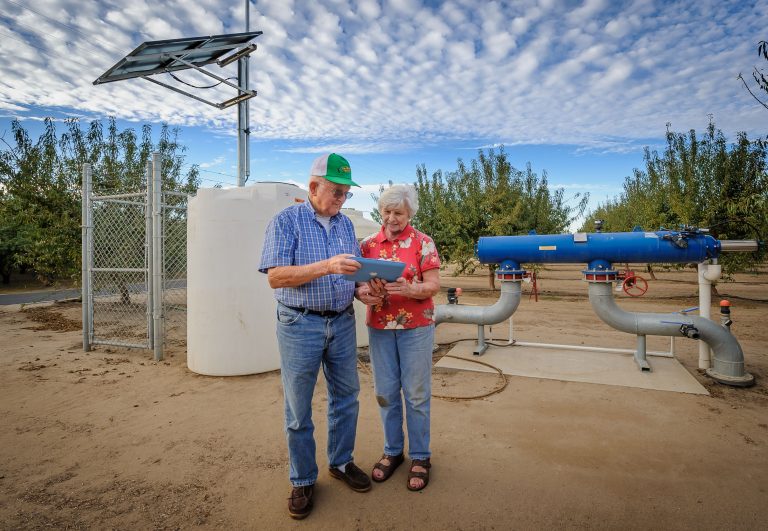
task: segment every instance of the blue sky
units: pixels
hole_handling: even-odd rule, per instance
[[[252,1],[249,28],[263,32],[250,62],[250,86],[260,94],[251,101],[251,182],[265,180],[305,183],[312,158],[333,150],[349,158],[355,180],[364,186],[347,205],[367,212],[374,208],[368,194],[387,182],[414,182],[416,165],[426,164],[428,170],[453,171],[458,157],[470,161],[480,148],[504,144],[514,166],[547,172],[551,186],[591,194],[591,206],[619,193],[624,178],[642,164],[642,147],[661,148],[667,122],[675,131],[704,130],[711,116],[731,141],[738,130],[754,137],[768,133],[768,111],[758,105],[736,77],[741,71],[747,80],[758,61],[757,42],[768,39],[768,0],[748,1],[708,0],[683,1],[523,0],[513,2],[384,0]],[[43,117],[95,119],[116,115],[121,128],[166,122],[181,128],[189,162],[201,165],[204,186],[236,183],[236,109],[218,110],[139,79],[94,86],[91,82],[143,41],[244,31],[244,0],[172,0],[160,2],[112,0],[0,0],[0,134],[8,134],[10,121],[17,117],[35,134]],[[218,87],[198,94],[219,102],[234,95]],[[194,84],[211,81],[188,71],[177,75]],[[211,66],[217,74],[235,75],[234,69]],[[158,79],[175,84],[164,74]]]

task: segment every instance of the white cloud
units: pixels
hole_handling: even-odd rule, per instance
[[[220,155],[211,161],[199,163],[199,168],[204,169],[214,167],[224,163],[226,159],[226,157],[222,155]]]
[[[664,2],[587,0],[579,3],[552,1],[486,2],[467,0],[422,3],[415,0],[320,0],[309,2],[266,0],[251,5],[251,29],[265,31],[251,60],[251,85],[260,95],[250,102],[253,138],[299,140],[320,146],[342,146],[346,152],[380,151],[448,139],[475,139],[513,143],[570,143],[593,149],[620,149],[632,140],[658,136],[668,120],[681,129],[705,127],[710,113],[723,131],[765,132],[765,120],[735,76],[752,70],[757,38],[768,24],[768,10],[717,0],[687,0],[673,4]],[[9,0],[0,21],[3,52],[15,60],[0,62],[0,110],[6,115],[34,113],[38,106],[91,116],[113,115],[134,120],[201,126],[223,135],[233,134],[235,108],[221,111],[145,81],[131,80],[93,86],[90,82],[144,40],[243,31],[242,2],[210,0],[135,1],[128,6],[120,0],[41,0],[24,3]],[[194,93],[217,103],[235,95],[233,89],[219,87]],[[211,80],[189,71],[177,74],[193,83],[208,84]],[[234,66],[223,71],[212,64],[209,69],[226,77],[236,75]],[[619,139],[615,145],[603,146],[604,138]]]

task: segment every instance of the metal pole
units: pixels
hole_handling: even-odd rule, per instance
[[[161,202],[162,198],[161,167],[162,159],[161,154],[156,152],[153,156],[152,164],[153,168],[152,191],[152,254],[153,298],[152,302],[153,308],[153,319],[154,323],[153,332],[154,360],[160,362],[163,358],[163,316],[162,293],[162,265],[161,238],[162,213]]]
[[[82,172],[82,190],[81,194],[82,222],[82,254],[81,258],[82,290],[82,318],[83,340],[83,349],[86,353],[91,350],[90,337],[91,326],[89,269],[90,259],[90,249],[89,240],[91,224],[90,206],[91,184],[92,177],[90,164],[84,162]]]
[[[154,289],[153,260],[153,192],[153,160],[148,160],[146,166],[145,173],[146,191],[145,222],[145,275],[146,295],[147,332],[148,346],[150,349],[154,349],[154,328],[153,313]]]
[[[238,103],[238,178],[237,185],[240,187],[244,186],[250,173],[249,168],[249,102],[246,100]],[[238,59],[238,85],[241,91],[246,91],[249,83],[248,74],[248,66],[249,56]],[[249,32],[249,6],[250,0],[245,0],[245,31]]]

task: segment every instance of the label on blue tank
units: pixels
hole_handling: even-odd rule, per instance
[[[658,236],[656,233],[650,232],[645,232],[644,235],[645,238],[658,238]]]
[[[537,248],[541,251],[553,251],[557,250],[557,246],[551,245],[547,246],[540,246]]]

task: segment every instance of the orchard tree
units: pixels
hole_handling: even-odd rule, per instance
[[[92,166],[94,192],[105,194],[136,192],[144,185],[146,164],[155,149],[164,155],[162,177],[165,189],[193,193],[199,183],[197,166],[192,166],[184,173],[184,147],[178,143],[179,130],[163,124],[156,146],[152,141],[151,126],[142,126],[140,139],[131,128],[119,132],[114,118],[109,118],[105,128],[101,121],[93,121],[84,127],[75,119],[66,120],[63,134],[58,136],[54,120],[46,119],[42,135],[35,143],[18,120],[11,123],[11,136],[8,140],[3,135],[0,157],[0,269],[6,282],[12,270],[28,268],[34,271],[42,281],[50,283],[57,279],[78,277],[80,269],[81,231],[81,187],[82,165],[88,161]]]
[[[760,140],[751,141],[745,133],[738,133],[735,142],[729,146],[722,132],[711,121],[706,131],[700,138],[693,129],[686,134],[673,132],[668,127],[666,137],[667,145],[662,155],[645,147],[645,170],[635,169],[632,176],[625,179],[622,193],[617,197],[601,205],[587,216],[582,230],[589,230],[595,219],[603,219],[607,231],[628,231],[637,225],[649,231],[663,228],[674,229],[687,225],[710,228],[713,236],[719,239],[764,239],[768,231],[768,180],[766,143]],[[721,260],[726,273],[756,266],[763,259],[758,254],[725,253]]]
[[[432,236],[444,262],[456,263],[456,274],[474,271],[478,264],[475,258],[475,247],[479,238],[485,236],[526,234],[532,230],[542,233],[558,233],[566,231],[574,220],[584,213],[589,196],[576,194],[576,204],[572,205],[566,201],[563,189],[550,190],[546,171],[540,178],[528,164],[525,171],[517,170],[509,162],[503,147],[497,150],[479,151],[478,156],[467,166],[460,158],[457,162],[457,170],[444,174],[438,170],[429,177],[425,165],[418,167],[416,186],[420,207],[413,221],[414,226]],[[495,264],[489,264],[489,283],[493,287]]]

